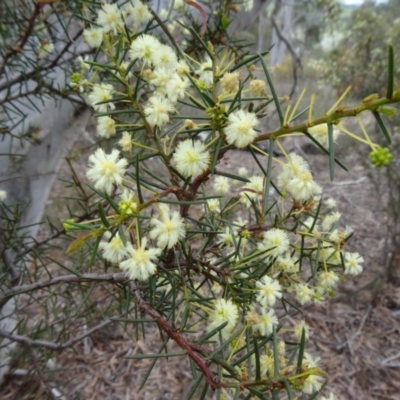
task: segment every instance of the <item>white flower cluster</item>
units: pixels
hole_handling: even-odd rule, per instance
[[[197,140],[193,141],[189,140],[186,140],[179,143],[173,156],[174,161],[177,169],[183,176],[188,177],[200,175],[202,173],[207,169],[209,162],[210,158],[210,154],[208,153],[204,144]]]
[[[100,47],[103,41],[103,35],[111,32],[115,35],[123,30],[125,22],[139,26],[140,24],[149,22],[152,18],[151,13],[147,5],[140,0],[132,0],[126,3],[120,8],[118,4],[103,4],[101,9],[99,10],[96,21],[96,27],[92,27],[84,30],[83,35],[85,40],[91,47],[96,48]]]
[[[253,142],[257,135],[257,133],[254,129],[258,124],[258,120],[255,114],[253,113],[242,110],[240,110],[229,115],[228,119],[229,123],[225,130],[226,137],[229,144],[232,144],[238,148],[243,148],[247,146]]]
[[[208,324],[207,331],[211,332],[225,323],[228,323],[220,330],[223,339],[226,340],[230,335],[232,331],[235,327],[239,318],[239,314],[238,307],[230,300],[221,299],[217,299],[214,304],[213,310],[210,316],[210,323]]]
[[[296,234],[281,228],[269,228],[257,243],[257,249],[263,260],[271,265],[270,272],[262,276],[256,281],[254,289],[255,295],[254,302],[244,313],[244,321],[251,327],[255,334],[268,337],[278,325],[279,321],[275,308],[280,306],[280,300],[293,294],[299,304],[303,305],[313,302],[319,303],[336,288],[340,278],[339,267],[344,267],[344,274],[361,274],[363,259],[358,253],[347,252],[342,250],[345,240],[353,231],[347,227],[342,231],[338,226],[341,217],[340,213],[332,211],[336,204],[334,199],[329,198],[324,203],[318,217],[305,217],[303,221],[303,229],[299,230],[303,236],[307,247],[312,250],[310,261],[311,266],[319,261],[320,265],[313,280],[306,279],[306,275],[300,269],[302,256],[301,251],[295,244]],[[227,257],[234,249],[239,247],[237,262],[239,266],[254,247],[245,234],[248,221],[238,221],[229,226],[222,227],[216,242]],[[210,312],[208,331],[212,331],[225,322],[235,321],[235,324],[228,324],[220,331],[224,341],[241,325],[236,323],[237,311],[234,301],[219,299],[218,304],[218,312]],[[251,200],[257,206],[264,193],[266,181],[262,176],[251,176],[239,192],[240,203],[244,204],[246,208],[251,206]],[[227,177],[215,176],[212,186],[216,194],[227,198],[233,185]],[[311,375],[304,381],[303,393],[313,393],[321,388],[324,379],[317,375]],[[297,163],[289,168],[291,172],[308,170],[308,166],[303,159],[291,156],[289,161]],[[224,206],[223,199],[208,200],[207,212],[220,213]],[[300,340],[304,328],[307,341],[310,330],[303,320],[292,329],[296,339]],[[264,354],[262,361],[265,373],[273,375],[273,357]],[[312,206],[315,201],[312,196],[304,196],[308,200],[303,200],[306,208],[308,203],[315,212],[316,205]],[[247,176],[249,172],[242,167],[237,176]],[[287,360],[281,356],[282,369]],[[243,278],[247,276],[246,272],[242,274]],[[309,361],[308,368],[312,368]],[[303,258],[303,270],[305,262]]]
[[[264,176],[254,176],[249,178],[249,182],[244,185],[241,189],[240,194],[240,201],[249,209],[253,203],[261,200],[263,194],[264,188]],[[240,176],[240,169],[238,172]]]
[[[329,143],[328,126],[327,124],[319,124],[321,125],[316,125],[312,127],[308,128],[308,132],[322,145],[326,147],[329,147]],[[332,133],[334,143],[338,137],[341,133],[339,129],[335,127]]]
[[[148,122],[151,126],[161,128],[169,122],[171,113],[175,112],[174,104],[185,96],[185,92],[189,85],[189,81],[185,74],[189,71],[189,67],[184,60],[178,60],[175,52],[171,47],[160,43],[158,39],[151,35],[143,34],[132,41],[129,54],[132,61],[137,60],[142,61],[143,65],[154,69],[147,71],[147,80],[155,89],[153,96],[149,99],[148,104],[144,109],[145,114]]]
[[[294,153],[290,153],[288,162],[282,166],[281,171],[278,176],[278,184],[281,189],[290,193],[295,200],[304,201],[308,200],[314,196],[321,194],[322,190],[320,186],[314,181],[308,163],[300,156]]]
[[[127,160],[123,158],[118,160],[119,154],[119,150],[113,150],[110,154],[106,154],[100,147],[96,152],[89,157],[89,169],[87,172],[87,176],[91,181],[95,182],[95,188],[99,190],[103,190],[106,192],[111,193],[113,189],[113,185],[121,185],[128,164]]]
[[[150,237],[153,239],[157,239],[157,247],[162,248],[166,247],[169,249],[173,247],[179,240],[183,239],[185,235],[185,231],[184,224],[182,219],[177,211],[173,211],[172,214],[168,207],[164,207],[162,211],[160,220],[153,218],[151,221],[151,225],[155,227],[150,231]]]
[[[146,280],[157,272],[157,267],[156,261],[164,248],[170,249],[177,244],[179,240],[183,239],[185,232],[184,222],[177,211],[172,211],[167,207],[161,207],[161,214],[160,219],[153,218],[149,224],[153,227],[149,232],[149,237],[154,240],[156,247],[147,247],[148,239],[143,237],[141,244],[135,247],[129,242],[123,239],[117,231],[113,237],[107,232],[105,236],[106,241],[101,242],[99,247],[105,260],[118,265],[122,270],[127,272],[127,276],[131,279]],[[130,207],[132,211],[136,211],[136,205],[133,194],[125,191],[121,196],[120,209],[122,204],[126,209]]]

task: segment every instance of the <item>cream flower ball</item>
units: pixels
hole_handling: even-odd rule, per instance
[[[100,147],[96,152],[89,157],[89,167],[87,174],[88,179],[95,183],[94,187],[98,190],[103,190],[110,194],[114,184],[121,185],[128,163],[127,159],[118,159],[119,155],[119,150],[113,150],[110,154],[106,154]]]
[[[253,142],[257,136],[257,132],[253,129],[259,124],[256,114],[242,110],[238,110],[230,114],[228,118],[228,125],[224,130],[226,137],[227,142],[233,145],[238,148],[243,148],[247,146]]]
[[[173,161],[175,162],[176,168],[183,176],[188,177],[195,176],[199,175],[205,171],[208,167],[210,159],[210,155],[203,143],[197,140],[193,141],[190,138],[179,143],[173,156]]]

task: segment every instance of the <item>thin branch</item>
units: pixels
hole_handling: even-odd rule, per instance
[[[186,60],[186,58],[185,54],[182,50],[177,43],[175,39],[167,27],[164,22],[158,15],[150,6],[149,10],[160,27],[164,32],[167,36],[171,42],[171,43],[176,49],[181,57]]]
[[[54,61],[50,64],[41,66],[40,69],[36,69],[32,70],[25,74],[20,75],[11,80],[1,84],[0,87],[0,92],[6,89],[8,89],[14,85],[31,79],[35,80],[38,73],[39,72],[43,73],[52,69],[56,66],[53,65]],[[57,66],[58,67],[65,64],[69,64],[74,61],[76,61],[79,56],[81,56],[94,53],[93,50],[88,50],[75,54],[70,57],[60,62]],[[56,59],[60,59],[59,55]]]
[[[218,377],[214,375],[208,365],[207,361],[196,352],[204,352],[204,348],[190,342],[169,324],[167,320],[163,318],[161,314],[152,308],[145,302],[141,296],[140,289],[136,282],[131,282],[131,287],[138,305],[141,312],[148,315],[153,318],[161,329],[182,348],[193,361],[197,365],[204,375],[206,380],[213,390],[221,389],[222,385]]]
[[[201,370],[210,386],[215,390],[223,387],[218,377],[213,374],[208,365],[208,362],[198,354],[209,353],[209,349],[203,346],[190,342],[177,331],[155,310],[150,307],[141,297],[139,286],[134,282],[130,282],[137,303],[141,312],[152,317],[161,329],[182,348]],[[35,340],[21,335],[10,333],[0,328],[0,336],[15,342],[26,345],[30,348],[35,347],[44,347],[57,352],[70,347],[97,331],[102,329],[115,321],[114,319],[108,319],[95,326],[84,333],[75,337],[64,343],[56,343],[44,340]],[[120,275],[124,275],[123,281],[126,281],[125,274],[114,274],[118,281],[120,279]],[[78,278],[74,276],[73,278]]]
[[[35,241],[35,244],[31,246],[27,249],[19,254],[20,258],[21,257],[33,251],[43,245],[48,243],[53,240],[67,233],[65,229],[61,229],[51,236],[39,242]],[[81,222],[84,221],[94,215],[98,212],[97,208],[96,208],[92,211],[88,212],[83,215],[82,215],[76,219],[77,222]],[[104,209],[108,206],[108,202],[104,201],[103,204]]]
[[[279,39],[283,41],[286,45],[288,49],[291,54],[294,61],[295,61],[295,65],[293,65],[293,76],[294,82],[291,91],[289,95],[290,99],[292,97],[296,89],[298,80],[297,71],[297,67],[298,65],[301,71],[302,69],[302,65],[301,60],[297,55],[292,46],[289,40],[284,36],[279,27],[274,17],[271,17],[271,21],[274,28]]]
[[[74,44],[77,39],[82,35],[83,31],[83,29],[80,29],[71,40],[71,37],[70,40],[64,47],[60,52],[57,57],[53,60],[49,66],[49,68],[53,68],[57,66],[59,61],[62,57],[68,50],[71,45]],[[91,50],[87,53],[92,53],[95,51]]]
[[[228,269],[222,269],[217,267],[213,265],[208,261],[199,260],[199,263],[203,266],[217,273],[217,275],[229,277],[231,275],[231,271]]]
[[[3,104],[14,102],[12,101],[18,100],[31,95],[36,96],[43,96],[48,95],[50,98],[52,94],[68,100],[74,103],[79,104],[83,106],[87,106],[87,104],[78,98],[77,99],[75,94],[65,93],[50,86],[47,87],[47,90],[43,90],[43,84],[40,88],[38,85],[35,89],[24,92],[19,93],[13,96],[7,97],[0,101],[0,106],[5,105]]]
[[[3,256],[3,262],[11,277],[11,285],[14,286],[18,285],[18,284],[20,280],[20,272],[16,266],[14,264],[9,253],[9,250],[5,250]],[[0,301],[0,310],[2,305]]]
[[[28,25],[24,33],[21,38],[20,42],[16,46],[10,47],[10,50],[4,55],[2,64],[0,68],[0,77],[4,71],[8,61],[11,57],[17,54],[22,52],[25,45],[28,39],[31,34],[34,27],[34,23],[36,19],[40,12],[41,6],[39,3],[36,3],[33,11],[28,21]]]
[[[97,282],[106,282],[114,284],[119,283],[123,283],[127,281],[126,273],[122,272],[123,273],[117,273],[101,274],[91,273],[80,275],[71,275],[59,276],[50,280],[45,281],[41,282],[37,282],[29,285],[17,286],[10,290],[6,292],[2,293],[0,300],[0,307],[7,301],[11,298],[15,296],[23,293],[27,293],[32,291],[64,283],[68,283]]]
[[[244,231],[255,232],[263,231],[267,231],[271,229],[271,226],[263,226],[257,225],[255,226],[247,227],[243,227],[238,230],[239,234],[240,233]]]
[[[375,111],[381,106],[400,102],[400,91],[399,89],[398,94],[394,95],[390,100],[385,97],[368,102],[362,102],[357,107],[351,108],[340,107],[332,113],[314,120],[309,123],[305,123],[290,127],[291,126],[284,126],[276,130],[259,135],[254,141],[257,142],[269,139],[274,139],[287,134],[297,132],[306,132],[309,127],[326,123],[333,123],[347,117],[353,117],[365,111]]]
[[[59,351],[67,348],[72,346],[76,343],[82,340],[86,337],[89,336],[95,332],[102,329],[115,321],[111,319],[108,319],[95,326],[84,333],[80,335],[75,337],[64,343],[57,343],[51,342],[44,340],[36,340],[28,338],[28,337],[16,334],[13,334],[2,329],[0,329],[0,336],[8,339],[14,342],[20,343],[26,345],[30,347],[44,347],[52,350]]]
[[[202,20],[202,27],[200,31],[200,36],[203,36],[205,33],[207,29],[207,16],[206,12],[202,6],[195,1],[189,0],[185,0],[186,3],[194,7],[200,12]]]
[[[157,202],[161,198],[165,197],[172,193],[176,194],[177,198],[181,200],[184,198],[182,197],[185,190],[181,188],[176,186],[170,186],[164,191],[155,195],[155,196],[146,202],[142,203],[138,208],[138,211],[140,211],[147,208],[151,205]]]
[[[292,46],[289,40],[284,36],[279,27],[275,19],[276,18],[271,18],[272,24],[275,29],[278,36],[286,45],[289,51],[296,62],[299,66],[301,68],[302,68],[302,64],[300,59],[297,55]]]

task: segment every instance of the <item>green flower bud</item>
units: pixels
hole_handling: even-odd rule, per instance
[[[203,91],[207,90],[208,87],[207,86],[205,83],[199,80],[196,81],[196,82],[199,88]]]
[[[212,43],[211,42],[207,42],[207,47],[211,54],[215,54],[214,47]]]
[[[388,166],[393,158],[393,156],[390,152],[388,148],[381,148],[381,147],[376,149],[370,153],[370,159],[371,163],[377,167],[386,166]]]
[[[210,117],[211,121],[217,130],[223,127],[226,121],[226,108],[220,104],[216,104],[215,106],[206,110],[206,114]]]
[[[80,73],[78,72],[76,72],[71,75],[71,82],[74,84],[79,85],[81,82],[82,77]]]
[[[250,231],[246,229],[247,230],[243,230],[240,234],[241,237],[245,239],[249,239],[251,236],[251,235]]]
[[[119,209],[121,214],[124,215],[131,215],[135,213],[137,209],[137,205],[134,201],[130,200],[121,200],[118,204]]]
[[[66,232],[73,232],[77,230],[77,227],[75,225],[71,225],[75,223],[75,222],[73,218],[72,218],[64,221],[62,225]]]
[[[226,30],[228,27],[230,22],[229,20],[229,16],[225,13],[221,16],[221,26],[223,30]]]
[[[364,103],[368,103],[379,98],[379,95],[375,93],[373,94],[372,94],[366,97],[361,101]]]
[[[378,107],[377,111],[380,113],[389,117],[396,116],[397,114],[397,109],[393,107],[381,106],[382,107]]]
[[[230,344],[231,348],[235,349],[237,347],[240,345],[241,338],[239,337],[234,339],[233,339]]]

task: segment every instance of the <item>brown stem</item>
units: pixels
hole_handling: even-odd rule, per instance
[[[65,158],[71,171],[73,180],[74,180],[74,184],[78,187],[81,192],[83,197],[83,201],[87,204],[89,199],[89,196],[88,196],[84,187],[81,182],[81,181],[76,173],[74,168],[69,157],[67,157]]]
[[[172,193],[174,193],[179,200],[182,200],[184,191],[183,189],[176,186],[172,186],[170,187],[169,187],[164,191],[155,195],[154,197],[146,202],[141,204],[138,208],[138,211],[145,209],[151,205],[155,203],[161,198],[165,197]]]
[[[290,93],[289,96],[291,98],[295,92],[298,80],[297,71],[297,67],[299,67],[301,71],[303,69],[302,65],[301,60],[296,53],[292,46],[292,45],[288,39],[284,36],[279,27],[274,16],[272,16],[271,19],[272,24],[278,36],[286,45],[288,49],[292,56],[292,59],[295,60],[295,64],[293,66],[293,74],[294,82]]]
[[[219,275],[224,276],[229,276],[231,275],[231,271],[228,269],[221,269],[211,264],[210,262],[206,261],[199,260],[200,264],[205,267],[215,272]]]
[[[203,353],[205,348],[190,342],[169,324],[167,320],[163,318],[161,314],[152,308],[145,302],[141,296],[140,289],[136,282],[131,282],[131,287],[138,305],[141,312],[148,315],[153,318],[161,329],[184,350],[186,351],[188,355],[204,374],[206,380],[213,390],[221,389],[222,385],[218,377],[213,374],[206,361],[197,352]]]
[[[267,231],[272,228],[270,227],[272,226],[265,226],[255,225],[257,226],[248,227],[244,227],[239,229],[238,232],[240,233],[244,231],[254,232],[263,231]]]
[[[160,27],[164,32],[170,40],[172,45],[176,48],[180,56],[184,59],[186,59],[185,54],[179,46],[178,46],[176,41],[167,27],[164,22],[158,15],[150,6],[149,10]]]
[[[195,1],[189,0],[185,0],[186,3],[196,8],[200,13],[202,20],[202,27],[200,31],[200,36],[203,36],[205,33],[207,29],[207,16],[206,12],[202,6]]]

